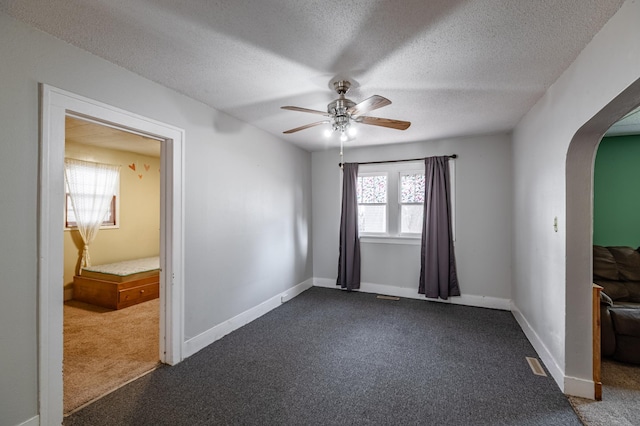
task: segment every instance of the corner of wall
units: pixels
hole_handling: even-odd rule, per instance
[[[525,334],[525,335],[534,348],[534,349],[559,387],[561,391],[566,392],[564,371],[557,361],[553,357],[551,353],[519,309],[513,301],[511,303],[511,312]]]

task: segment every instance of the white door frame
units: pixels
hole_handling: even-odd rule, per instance
[[[183,164],[184,130],[119,109],[45,84],[40,84],[40,136],[38,214],[38,355],[39,367],[38,376],[40,425],[61,424],[63,420],[63,379],[62,375],[63,349],[63,232],[64,186],[63,170],[65,143],[65,115],[70,114],[87,117],[114,127],[161,139],[160,281],[161,306],[160,311],[160,361],[172,365],[183,360],[183,285],[184,281],[183,198]]]

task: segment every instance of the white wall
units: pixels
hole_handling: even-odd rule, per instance
[[[345,148],[345,162],[379,161],[454,154],[460,156],[455,160],[456,204],[456,239],[455,248],[460,285],[462,294],[500,299],[508,304],[511,297],[510,289],[512,181],[510,135],[502,134],[369,148]],[[337,276],[338,244],[340,213],[340,158],[337,150],[312,153],[313,177],[313,274],[315,279],[334,283]],[[388,286],[398,295],[417,294],[420,269],[420,245],[378,244],[361,242],[362,282]]]
[[[628,0],[595,37],[572,64],[521,121],[515,130],[513,139],[514,209],[513,301],[518,319],[562,389],[572,394],[592,395],[591,316],[590,211],[588,207],[568,213],[567,206],[576,196],[587,202],[582,205],[590,206],[593,155],[597,141],[591,144],[589,151],[574,155],[577,147],[568,148],[577,131],[640,76],[640,2]],[[578,181],[568,173],[579,160],[587,171]],[[581,255],[566,249],[581,237]],[[585,224],[575,234],[566,232],[577,223]],[[553,218],[559,218],[559,231],[554,233]]]
[[[310,155],[256,129],[0,14],[0,130],[0,248],[0,289],[0,424],[16,425],[37,415],[37,250],[38,82],[43,82],[148,117],[186,129],[185,175],[186,197],[185,333],[187,338],[203,332],[311,276],[310,224],[311,212]],[[584,291],[591,283],[566,283],[565,215],[567,194],[565,164],[569,143],[578,129],[640,76],[640,2],[628,0],[519,125],[514,134],[513,166],[510,170],[509,136],[484,137],[347,151],[347,161],[377,160],[457,153],[461,157],[457,160],[458,214],[457,254],[462,293],[512,299],[527,324],[561,374],[590,379],[591,357],[583,351],[590,345],[590,321],[571,312],[572,306],[585,307],[589,297]],[[313,154],[313,276],[335,280],[336,273],[339,200],[331,195],[339,193],[338,154],[334,151]],[[380,261],[395,264],[399,251],[381,248],[364,252],[363,264]],[[417,285],[418,270],[399,272],[397,286]],[[373,282],[389,278],[376,273],[362,277]],[[553,216],[560,218],[560,232],[552,232]],[[514,236],[511,247],[511,206],[513,206]],[[513,288],[509,288],[510,264],[513,268]]]
[[[37,274],[38,104],[38,82],[44,83],[185,129],[185,157],[184,174],[185,196],[185,339],[198,335],[311,277],[311,155],[253,127],[24,25],[0,13],[0,80],[1,84],[0,109],[0,192],[2,199],[0,206],[0,263],[2,296],[0,304],[0,424],[17,425],[37,416]]]

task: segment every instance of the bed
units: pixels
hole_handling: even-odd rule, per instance
[[[83,269],[79,275],[74,276],[73,299],[111,309],[121,309],[159,297],[159,257],[151,257],[108,264],[91,266]]]

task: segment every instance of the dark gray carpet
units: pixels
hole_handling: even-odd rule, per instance
[[[294,299],[218,341],[174,367],[163,367],[99,400],[65,419],[64,425],[312,425],[581,425],[580,421],[552,378],[533,375],[524,357],[537,356],[510,312],[412,300],[391,301],[377,299],[375,295],[318,288],[312,288]]]

